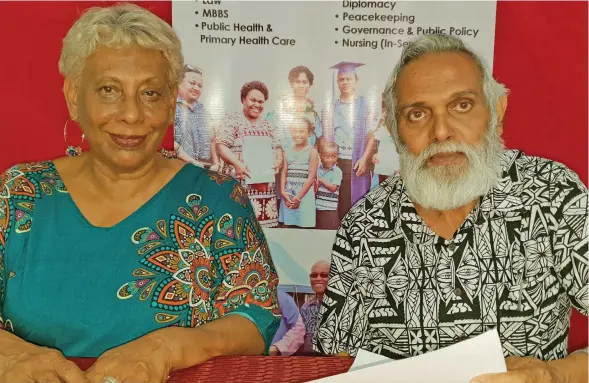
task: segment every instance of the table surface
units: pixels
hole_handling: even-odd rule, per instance
[[[302,383],[329,376],[347,372],[353,362],[353,357],[318,357],[296,356],[283,357],[249,356],[235,356],[233,357],[218,357],[201,364],[185,370],[173,372],[167,383]],[[95,359],[73,359],[84,371],[91,366]]]

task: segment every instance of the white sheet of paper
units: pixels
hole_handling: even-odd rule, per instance
[[[352,365],[348,371],[353,371],[358,369],[389,362],[393,361],[390,358],[374,353],[361,349],[357,353],[357,354]]]
[[[439,350],[410,358],[381,363],[377,359],[372,362],[377,364],[311,382],[318,383],[326,383],[389,382],[419,383],[428,382],[467,383],[476,376],[487,373],[494,373],[507,372],[499,336],[495,329],[478,336]],[[368,361],[364,358],[363,363]]]
[[[395,171],[399,170],[399,159],[394,142],[390,134],[387,129],[382,127],[377,130],[376,135],[379,140],[378,149],[378,157],[379,163],[374,166],[374,173],[388,176],[393,175]]]
[[[246,178],[246,182],[250,184],[272,182],[276,181],[273,167],[274,165],[274,155],[272,147],[272,138],[263,136],[246,136],[242,138],[243,142],[243,160],[249,170],[250,178]]]

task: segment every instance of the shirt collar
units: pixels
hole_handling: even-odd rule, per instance
[[[336,103],[336,104],[345,105],[350,105],[355,104],[359,102],[359,101],[363,97],[358,95],[360,94],[356,93],[355,97],[354,95],[354,100],[351,102],[342,102],[341,100],[341,96],[337,98]]]
[[[320,163],[320,168],[326,172],[334,170],[334,168],[338,165],[336,164],[335,164],[331,167],[326,169],[323,165],[324,164]]]
[[[180,96],[178,96],[177,99],[177,104],[181,104],[186,106],[190,109],[194,111],[194,110],[202,108],[202,104],[198,100],[195,102],[193,107],[192,107]]]

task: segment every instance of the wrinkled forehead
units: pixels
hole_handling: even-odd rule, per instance
[[[103,78],[107,77],[123,81],[142,82],[149,79],[158,79],[162,81],[167,81],[168,67],[165,59],[163,55],[160,51],[137,46],[132,46],[121,48],[110,48],[102,45],[97,48],[93,54],[88,57],[83,72],[83,78]]]
[[[440,101],[449,97],[454,94],[468,90],[472,90],[478,94],[483,96],[483,77],[480,69],[472,57],[464,53],[451,52],[453,53],[429,53],[409,63],[400,73],[395,84],[395,94],[398,106],[416,102],[422,102],[426,103]]]

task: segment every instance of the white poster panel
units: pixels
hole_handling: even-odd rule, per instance
[[[382,177],[394,173],[399,165],[394,145],[386,128],[382,127],[382,92],[404,46],[418,35],[441,33],[459,37],[491,65],[493,61],[496,1],[405,1],[207,1],[173,1],[173,26],[181,38],[186,65],[184,79],[180,87],[175,139],[182,148],[181,155],[207,167],[242,179],[259,220],[264,228],[283,288],[311,292],[309,276],[312,265],[319,260],[329,260],[335,232],[343,214]],[[264,142],[264,147],[257,151],[251,145],[255,142]],[[371,161],[375,153],[379,161]]]

